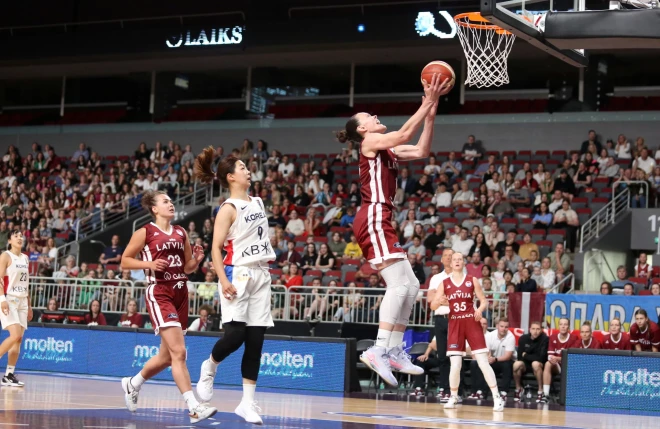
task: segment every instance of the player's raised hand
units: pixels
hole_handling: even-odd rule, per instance
[[[476,311],[475,309],[474,318],[476,322],[479,322],[481,320],[482,316],[482,315],[481,311],[477,309]]]
[[[235,288],[232,283],[228,282],[223,284],[222,285],[222,294],[227,300],[231,301],[237,294],[237,292]]]
[[[196,244],[193,248],[193,256],[195,260],[199,263],[203,260],[205,256],[203,246],[197,245]]]
[[[169,266],[169,264],[166,260],[162,259],[157,259],[157,260],[151,262],[151,269],[157,272],[161,272],[166,270]]]
[[[432,83],[425,88],[425,96],[428,102],[437,103],[439,99],[439,97],[449,92],[452,86],[448,77],[441,81],[440,82],[441,76],[437,74],[433,74]]]

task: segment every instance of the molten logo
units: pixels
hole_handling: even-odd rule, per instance
[[[294,354],[287,350],[280,353],[262,353],[261,362],[260,375],[266,375],[284,377],[289,377],[293,379],[302,378],[312,378],[314,374],[310,371],[314,366],[314,356],[309,354],[304,355],[298,354]]]
[[[73,347],[73,341],[70,340],[66,341],[58,340],[53,337],[49,337],[45,339],[26,338],[24,342],[24,349],[23,358],[30,360],[40,360],[62,362],[68,362],[72,361]]]
[[[601,392],[601,396],[607,395],[610,396],[622,396],[660,398],[660,372],[651,372],[646,368],[639,368],[635,371],[608,370],[603,373],[603,387]]]

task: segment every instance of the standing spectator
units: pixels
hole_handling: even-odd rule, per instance
[[[557,210],[554,215],[553,224],[553,228],[564,229],[566,233],[566,245],[568,250],[572,252],[574,251],[577,234],[577,231],[580,225],[578,215],[570,206],[569,200],[564,199],[561,209]]]
[[[524,373],[533,373],[536,379],[539,390],[538,395],[542,396],[543,376],[543,367],[548,359],[548,353],[549,341],[547,335],[542,331],[541,322],[532,322],[529,329],[529,333],[522,335],[519,340],[518,347],[518,359],[513,366],[513,374],[516,386],[514,401],[521,401],[523,393],[522,377]]]
[[[499,388],[501,395],[505,397],[509,389],[513,373],[513,369],[515,349],[515,337],[509,330],[509,323],[507,317],[502,317],[498,322],[496,330],[489,332],[485,335],[486,344],[489,351],[488,360],[496,375],[501,375],[501,380],[499,384]],[[485,381],[482,373],[478,368],[478,364],[476,360],[472,360],[470,364],[473,384],[473,395],[476,395],[476,399],[483,399],[487,396],[490,389]]]
[[[118,245],[120,240],[118,235],[113,235],[111,241],[111,246],[106,247],[101,255],[99,259],[99,263],[106,265],[107,264],[118,264],[121,262],[121,258],[124,251],[123,247]]]

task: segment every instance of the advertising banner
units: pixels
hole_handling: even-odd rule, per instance
[[[658,404],[660,400],[660,355],[652,358],[650,354],[642,355],[616,355],[600,353],[569,353],[566,366],[565,389],[565,405],[583,408],[605,408],[635,411],[659,411]]]
[[[609,331],[609,320],[616,317],[621,320],[624,331],[628,332],[631,324],[634,323],[634,314],[636,310],[642,308],[646,310],[651,321],[657,322],[660,315],[660,297],[654,296],[588,295],[558,294],[547,294],[546,299],[546,320],[548,327],[554,328],[558,327],[559,319],[563,317],[569,318],[571,329],[579,329],[583,321],[591,321],[593,330]]]
[[[99,330],[31,327],[25,333],[16,371],[29,370],[111,376],[123,376],[134,375],[150,358],[158,353],[161,338],[151,333]],[[344,388],[344,376],[346,365],[346,343],[334,342],[271,340],[266,339],[262,353],[258,385],[263,387],[343,392]],[[187,363],[194,384],[197,380],[201,364],[209,355],[218,337],[188,335],[186,339]],[[243,347],[220,364],[216,384],[242,386],[241,365]],[[162,380],[173,380],[169,367],[155,378]],[[0,367],[6,367],[7,359],[6,354],[0,361]],[[0,341],[7,337],[7,331],[1,331]]]

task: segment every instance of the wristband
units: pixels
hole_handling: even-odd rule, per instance
[[[6,296],[3,294],[1,295],[0,296],[0,303],[8,301],[6,299]]]

